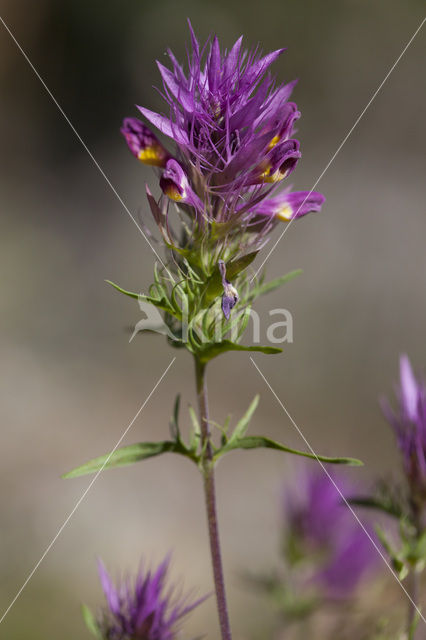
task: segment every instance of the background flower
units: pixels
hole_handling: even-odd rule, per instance
[[[387,399],[382,399],[382,407],[385,416],[395,431],[398,446],[402,457],[404,472],[409,485],[412,499],[416,500],[423,504],[426,499],[426,385],[423,379],[416,377],[407,356],[403,355],[400,359],[400,377],[399,384],[396,389],[396,394],[398,402],[397,410],[393,412]]]
[[[114,585],[102,562],[99,562],[99,575],[107,602],[107,608],[102,611],[98,623],[102,636],[106,640],[173,640],[178,637],[181,620],[206,598],[203,598],[188,604],[189,596],[176,595],[174,587],[167,586],[167,577],[170,561],[168,556],[158,567],[154,572],[141,566],[134,580],[127,576]]]
[[[293,487],[285,491],[283,514],[283,545],[285,556],[290,565],[304,564],[307,569],[308,580],[322,589],[330,596],[349,597],[361,581],[375,565],[377,560],[377,552],[368,536],[356,520],[334,485],[322,469],[303,469]],[[349,498],[353,489],[347,479],[333,471],[329,473],[344,496]]]

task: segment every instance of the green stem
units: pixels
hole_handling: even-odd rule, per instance
[[[409,582],[408,586],[408,590],[411,600],[408,604],[407,629],[407,636],[413,640],[415,640],[416,632],[412,632],[412,630],[418,611],[420,585],[419,574],[415,566],[412,566],[410,574],[408,578]],[[411,502],[412,522],[415,529],[415,534],[414,538],[416,543],[419,541],[423,531],[422,522],[422,507],[414,497]]]
[[[407,623],[407,634],[410,634],[413,625],[416,617],[419,598],[419,575],[414,566],[409,577],[409,581],[410,581],[408,590],[411,598],[409,605]],[[412,635],[408,635],[409,638],[415,638],[415,633]]]
[[[196,380],[197,394],[199,409],[203,458],[202,468],[204,479],[204,487],[211,556],[218,612],[222,640],[232,640],[228,612],[221,555],[216,502],[215,483],[213,457],[213,453],[209,423],[207,389],[205,369],[206,365],[195,358]]]

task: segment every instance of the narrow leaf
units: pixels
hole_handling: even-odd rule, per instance
[[[107,454],[94,459],[76,468],[61,477],[68,479],[97,472],[101,470],[130,465],[139,461],[168,452],[172,452],[183,453],[177,443],[170,441],[162,441],[160,442],[148,442],[129,445],[116,450],[112,453]]]
[[[258,405],[259,401],[259,395],[256,395],[245,414],[244,415],[237,424],[229,440],[230,445],[244,436],[248,428],[251,419]]]
[[[267,354],[277,354],[282,352],[282,349],[274,347],[264,346],[246,346],[235,343],[229,340],[224,340],[224,341],[210,345],[199,351],[198,356],[201,362],[205,363],[223,353],[230,351],[246,351],[261,352]]]
[[[272,280],[267,283],[262,285],[254,291],[256,296],[263,295],[275,290],[295,277],[302,273],[302,269],[298,269],[290,272],[282,276],[276,278]]]
[[[181,437],[179,425],[180,398],[181,398],[180,394],[177,394],[174,406],[173,416],[170,424],[170,428],[171,436],[174,441],[181,442]]]
[[[398,506],[389,502],[386,502],[378,498],[370,496],[354,496],[347,499],[350,505],[366,508],[374,509],[385,513],[398,519],[402,517],[402,512]]]
[[[83,604],[81,608],[83,618],[87,628],[92,634],[99,639],[103,638],[102,637],[100,630],[94,615],[90,609],[85,605]]]
[[[294,449],[293,449],[266,437],[260,436],[247,436],[233,441],[229,441],[226,446],[222,448],[216,453],[216,458],[231,450],[236,449],[247,449],[266,448],[286,452],[300,456],[321,461],[325,463],[340,464],[355,466],[362,466],[363,464],[360,460],[352,458],[342,457],[331,457],[316,455],[306,452]]]
[[[141,296],[141,294],[136,293],[128,291],[120,287],[120,286],[109,280],[105,280],[105,282],[109,284],[115,288],[115,289],[124,294],[135,299],[139,299]]]

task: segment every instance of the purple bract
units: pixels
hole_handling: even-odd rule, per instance
[[[400,359],[400,381],[396,391],[398,403],[398,408],[396,412],[392,410],[388,401],[384,399],[381,403],[384,415],[394,429],[396,435],[398,446],[402,455],[404,471],[409,484],[412,497],[422,501],[426,500],[426,386],[425,381],[415,376],[408,357],[404,354]]]
[[[99,620],[99,626],[102,636],[106,640],[173,640],[177,637],[181,619],[196,607],[204,598],[190,604],[187,597],[174,597],[173,588],[166,587],[166,578],[169,566],[168,556],[155,571],[147,570],[141,567],[134,581],[127,577],[120,581],[115,587],[103,564],[99,561],[99,575],[107,602],[108,608],[103,611]]]

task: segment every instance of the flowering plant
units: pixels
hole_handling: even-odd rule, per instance
[[[266,284],[260,279],[249,276],[249,268],[276,225],[283,221],[291,221],[321,208],[325,197],[316,192],[293,192],[289,187],[279,188],[294,170],[301,155],[299,142],[294,137],[294,125],[300,114],[295,103],[288,101],[295,83],[277,84],[269,69],[282,53],[283,49],[262,56],[259,50],[244,51],[240,37],[229,51],[222,51],[216,36],[201,47],[190,25],[191,47],[186,71],[169,50],[170,69],[158,63],[163,85],[160,91],[167,106],[167,113],[160,114],[139,106],[142,115],[168,140],[164,144],[146,124],[134,118],[125,118],[121,130],[133,155],[155,168],[160,195],[156,196],[146,187],[147,200],[165,250],[165,260],[155,268],[153,284],[146,295],[130,292],[112,283],[115,288],[134,299],[152,304],[163,312],[172,345],[185,348],[194,356],[199,417],[190,409],[192,428],[188,441],[183,437],[180,423],[178,395],[171,423],[171,438],[165,441],[140,443],[124,447],[76,468],[65,477],[71,477],[132,463],[168,452],[180,454],[197,464],[203,476],[214,580],[222,639],[230,640],[231,634],[223,575],[215,495],[215,463],[224,455],[236,449],[268,448],[330,463],[359,465],[354,458],[331,458],[293,449],[264,436],[247,436],[246,432],[258,402],[257,396],[231,432],[228,424],[219,428],[220,440],[214,439],[207,404],[206,365],[212,359],[228,351],[258,351],[273,355],[281,350],[274,347],[240,344],[252,304],[257,297],[278,287],[295,274],[291,273]],[[125,639],[124,630],[112,636],[104,629],[102,638]],[[113,611],[115,618],[120,617],[122,604]],[[125,596],[126,607],[131,608],[129,597]]]

